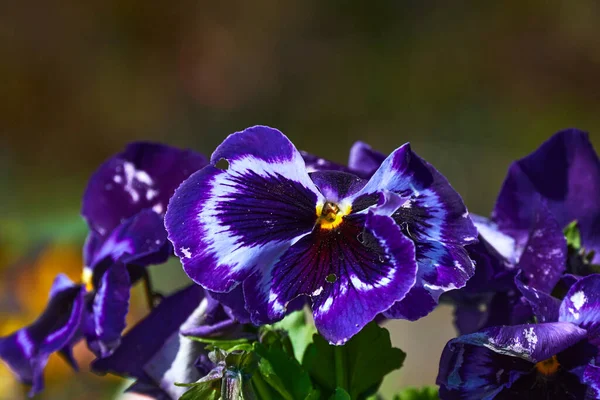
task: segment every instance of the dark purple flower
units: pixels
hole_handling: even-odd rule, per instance
[[[586,250],[600,250],[600,204],[597,200],[600,196],[600,162],[585,132],[572,129],[558,132],[532,154],[512,164],[497,200],[491,219],[477,217],[473,219],[483,240],[490,244],[505,261],[497,264],[501,268],[490,274],[478,268],[472,283],[452,296],[458,304],[456,311],[456,323],[462,333],[468,333],[485,326],[496,323],[517,324],[520,317],[527,319],[527,314],[523,309],[523,301],[513,287],[497,288],[498,277],[523,271],[522,278],[527,284],[549,294],[560,283],[566,290],[577,278],[567,273],[588,274],[593,270],[584,271],[572,264],[578,257],[569,257],[563,230],[571,221],[577,221]],[[476,259],[481,250],[473,247],[469,248],[472,258]],[[473,298],[472,292],[478,292],[479,299]],[[496,315],[489,316],[493,309]],[[594,260],[600,260],[597,253]],[[474,311],[483,308],[484,312]],[[484,272],[486,276],[479,278]],[[493,296],[489,295],[501,291]]]
[[[600,376],[596,373],[595,358],[598,352],[600,317],[600,275],[592,275],[580,280],[571,287],[562,303],[543,292],[520,283],[518,285],[524,296],[532,306],[540,324],[493,327],[452,340],[446,345],[440,363],[440,370],[437,381],[440,386],[440,398],[445,399],[526,399],[531,398],[584,399],[600,386]]]
[[[55,352],[61,352],[74,367],[76,367],[70,358],[71,352],[70,343],[77,331],[82,316],[84,304],[84,290],[80,285],[76,285],[63,275],[58,275],[53,283],[48,304],[45,310],[37,320],[30,325],[19,330],[9,336],[0,338],[0,357],[18,377],[21,382],[32,386],[30,397],[42,390],[44,386],[43,377],[43,371],[50,355]]]
[[[228,292],[242,283],[246,306],[254,324],[272,323],[283,318],[291,301],[300,296],[311,297],[316,326],[331,343],[343,343],[380,313],[386,311],[389,317],[415,319],[427,314],[434,308],[441,293],[451,289],[462,287],[473,273],[473,266],[463,246],[476,241],[476,231],[459,196],[435,169],[412,152],[408,143],[394,151],[367,181],[348,173],[336,171],[320,171],[308,175],[303,157],[282,133],[272,128],[257,126],[229,136],[212,155],[211,164],[193,175],[178,189],[170,202],[165,221],[169,236],[188,276],[210,291]],[[214,167],[223,158],[229,163],[225,170]]]
[[[182,150],[154,143],[139,142],[128,145],[125,150],[103,163],[90,179],[84,195],[82,213],[91,230],[85,245],[83,280],[89,293],[80,334],[85,337],[91,350],[98,355],[107,356],[119,345],[128,309],[131,286],[145,274],[147,265],[163,263],[173,252],[167,239],[163,221],[165,208],[176,187],[192,173],[206,165],[206,159],[201,155],[189,150]]]
[[[244,331],[240,321],[232,318],[230,309],[223,306],[209,296],[205,295],[205,291],[197,285],[192,285],[167,297],[145,318],[123,336],[121,345],[110,356],[95,360],[92,364],[92,371],[101,374],[110,373],[136,379],[136,383],[128,391],[145,394],[160,399],[177,399],[188,389],[173,384],[195,382],[214,368],[214,364],[210,361],[204,344],[184,337],[188,335],[220,339],[245,337],[251,334]]]

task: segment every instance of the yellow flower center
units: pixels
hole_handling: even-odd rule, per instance
[[[537,363],[536,364],[535,366],[538,371],[539,372],[547,376],[552,375],[557,372],[560,366],[560,364],[557,359],[556,355],[555,355],[550,358]]]
[[[85,287],[88,292],[92,291],[94,289],[93,284],[93,272],[90,268],[86,267],[84,267],[82,272],[81,279],[83,284],[85,284]]]
[[[349,215],[352,209],[351,204],[337,204],[330,202],[323,203],[318,203],[316,207],[317,220],[317,224],[320,224],[321,229],[325,229],[329,230],[334,228],[340,225],[343,220],[343,216]]]

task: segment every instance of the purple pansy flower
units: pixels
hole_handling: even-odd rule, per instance
[[[493,327],[452,340],[446,345],[440,361],[440,370],[437,381],[440,386],[440,398],[445,399],[514,399],[543,398],[572,399],[595,398],[592,394],[600,385],[595,359],[598,352],[600,319],[600,275],[592,275],[580,280],[571,287],[562,303],[543,292],[520,283],[518,285],[524,296],[531,304],[540,324]]]
[[[595,261],[599,260],[597,251],[600,245],[600,163],[586,133],[575,129],[571,129],[557,133],[530,155],[512,164],[498,197],[491,219],[477,217],[473,218],[483,241],[489,243],[500,256],[501,261],[495,263],[494,273],[478,278],[486,271],[478,267],[474,278],[467,288],[451,295],[457,303],[456,323],[462,333],[468,333],[490,324],[506,323],[513,324],[527,315],[523,311],[523,300],[513,286],[497,287],[501,277],[523,271],[522,280],[539,290],[550,293],[560,281],[568,288],[577,278],[570,273],[586,275],[594,271],[585,271],[573,265],[573,259],[569,258],[563,230],[571,221],[577,221],[581,232],[583,246],[588,250],[596,251]],[[469,248],[470,253],[475,260],[482,249]],[[494,253],[491,258],[499,258]],[[473,293],[480,297],[474,299]]]
[[[169,205],[165,220],[170,239],[190,278],[207,289],[216,292],[227,292],[242,284],[246,306],[254,324],[272,323],[283,318],[291,301],[304,295],[311,298],[316,327],[331,343],[342,344],[382,311],[391,317],[415,319],[425,315],[434,308],[441,293],[464,285],[473,273],[474,267],[463,246],[476,242],[476,231],[460,197],[434,168],[412,152],[407,143],[384,160],[368,181],[348,172],[322,171],[309,174],[302,156],[282,133],[272,128],[258,126],[230,135],[213,153],[210,165],[194,174],[178,188]],[[216,163],[223,159],[229,163],[226,169],[217,168]]]
[[[37,320],[30,325],[19,330],[9,336],[0,338],[0,357],[18,377],[21,382],[32,386],[30,396],[34,395],[44,388],[43,371],[50,355],[55,352],[60,352],[75,367],[72,357],[70,343],[76,333],[82,317],[84,305],[84,291],[82,287],[73,283],[65,275],[58,275],[53,283],[48,304],[45,310]]]
[[[145,394],[157,399],[178,399],[188,388],[175,386],[174,383],[189,383],[197,381],[215,367],[208,357],[205,344],[186,338],[187,335],[209,338],[229,339],[245,337],[255,337],[251,333],[245,332],[241,323],[250,321],[248,315],[241,315],[242,322],[234,317],[235,312],[216,301],[199,286],[192,285],[167,297],[145,318],[123,336],[122,343],[110,356],[95,360],[92,364],[93,371],[100,374],[111,373],[136,379],[136,381],[128,391]],[[241,289],[231,293],[234,302],[241,299]]]
[[[162,263],[173,253],[166,236],[163,219],[168,200],[178,185],[192,173],[206,165],[206,159],[201,155],[190,150],[183,150],[153,143],[139,142],[128,145],[124,151],[104,162],[92,176],[83,196],[82,214],[88,223],[90,231],[84,250],[84,262],[83,280],[89,292],[81,332],[86,339],[90,348],[98,355],[107,356],[119,345],[128,309],[131,285],[146,273],[145,269],[148,265]]]
[[[76,367],[76,363],[71,354],[72,345],[85,336],[89,347],[98,355],[107,356],[119,345],[129,305],[130,288],[145,272],[145,267],[152,264],[164,262],[173,251],[167,239],[163,221],[166,204],[176,188],[186,177],[206,164],[205,158],[194,152],[151,143],[133,143],[122,152],[106,161],[93,175],[85,191],[82,212],[91,230],[83,250],[85,265],[82,276],[82,284],[73,284],[64,277],[57,278],[47,310],[37,322],[4,339],[5,349],[2,356],[13,368],[22,381],[33,384],[32,393],[41,390],[41,372],[50,353],[60,351],[70,364]],[[15,341],[22,347],[11,350],[8,346]],[[53,325],[48,322],[48,318],[60,321]]]

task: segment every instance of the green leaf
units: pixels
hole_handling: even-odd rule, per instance
[[[575,220],[566,226],[563,231],[566,239],[568,247],[578,250],[582,247],[581,238],[580,231],[578,226],[578,222]]]
[[[216,381],[204,382],[187,385],[191,388],[183,394],[178,400],[215,400],[220,399],[221,390],[221,386],[220,381],[215,382]],[[185,386],[183,385],[177,385],[180,386]]]
[[[436,386],[427,386],[420,388],[408,388],[404,389],[399,393],[394,396],[393,400],[439,400],[438,389]]]
[[[287,331],[293,346],[294,354],[297,360],[302,361],[304,353],[309,344],[313,342],[313,335],[317,332],[313,323],[309,321],[305,311],[301,310],[292,313],[287,316],[281,321],[274,324],[273,326]]]
[[[260,372],[265,381],[280,395],[280,398],[287,400],[304,400],[308,398],[318,398],[313,387],[309,374],[305,371],[297,360],[290,354],[285,351],[283,346],[274,343],[269,347],[259,343],[254,343],[254,349],[257,354],[262,357],[258,366]]]
[[[401,368],[406,355],[402,350],[392,347],[389,332],[385,329],[372,322],[347,342],[344,346],[338,347],[330,345],[319,335],[314,335],[313,343],[306,350],[303,361],[303,365],[313,379],[321,388],[323,393],[334,393],[338,385],[339,377],[339,361],[343,360],[343,374],[347,387],[341,388],[346,390],[352,399],[363,399],[375,393],[379,387],[385,375],[394,370]],[[336,379],[336,365],[338,369],[338,379]]]
[[[331,400],[352,400],[349,394],[343,389],[338,387],[337,389],[336,387],[334,394],[328,399]]]

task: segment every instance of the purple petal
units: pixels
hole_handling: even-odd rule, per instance
[[[550,293],[556,285],[566,268],[567,248],[566,240],[562,230],[546,206],[545,202],[541,201],[537,208],[536,215],[527,242],[517,264],[517,268],[523,271],[523,278],[527,284],[544,292]]]
[[[469,400],[492,399],[505,388],[509,388],[520,378],[527,374],[534,367],[531,363],[522,359],[497,353],[485,347],[473,345],[459,337],[458,339],[451,340],[445,347],[441,357],[439,371],[436,382],[440,387],[440,399],[460,399]]]
[[[374,150],[367,144],[361,141],[355,142],[350,151],[348,166],[351,171],[361,177],[371,177],[380,166],[386,158],[384,154]]]
[[[287,303],[299,295],[312,296],[315,321],[318,330],[329,342],[339,344],[343,343],[396,301],[403,298],[414,283],[416,268],[414,256],[414,244],[402,234],[400,229],[391,218],[368,213],[363,229],[362,216],[348,218],[335,230],[320,229],[301,239],[284,254],[269,273],[262,276],[254,275],[243,285],[246,303],[255,324],[281,319],[285,313]]]
[[[9,336],[0,338],[0,356],[23,383],[33,385],[30,394],[32,396],[42,390],[44,385],[43,378],[43,370],[51,354],[60,350],[68,345],[77,331],[82,317],[84,297],[84,290],[80,285],[76,285],[71,282],[63,275],[58,275],[51,290],[51,297],[45,310],[41,316],[29,326],[21,329]]]
[[[405,198],[405,203],[394,213],[394,219],[405,228],[410,237],[417,241],[426,240],[432,240],[461,245],[471,244],[477,242],[477,231],[470,218],[466,208],[460,196],[450,185],[446,179],[431,165],[412,152],[409,144],[405,144],[388,156],[360,193],[365,194],[375,193],[385,190],[391,191]]]
[[[440,295],[450,290],[464,287],[469,278],[474,274],[475,268],[465,249],[461,246],[449,245],[437,242],[422,242],[416,244],[416,254],[418,266],[417,281],[405,299],[395,304],[383,314],[389,318],[399,318],[411,320],[416,320],[430,313],[437,305]]]
[[[245,308],[245,303],[241,284],[228,293],[208,292],[207,295],[220,303],[223,307],[226,313],[233,319],[242,324],[250,323],[250,316],[248,312]]]
[[[592,343],[600,346],[600,275],[594,274],[583,278],[572,285],[566,295],[560,307],[559,316],[559,320],[573,323],[587,330]]]
[[[128,145],[124,151],[105,161],[92,176],[85,191],[83,199],[82,213],[92,230],[103,236],[110,232],[119,225],[122,220],[130,217],[145,209],[151,209],[162,215],[166,209],[169,200],[175,190],[188,176],[206,165],[206,159],[201,155],[190,150],[183,150],[155,143],[137,142]]]
[[[171,200],[166,216],[165,224],[176,253],[181,259],[187,274],[196,282],[211,291],[225,292],[230,290],[263,265],[270,265],[297,240],[311,231],[316,221],[316,207],[318,199],[323,201],[319,192],[305,170],[304,162],[292,143],[279,131],[265,127],[254,127],[231,135],[218,147],[211,159],[211,165],[194,174],[180,186]],[[230,165],[225,171],[212,166],[222,159],[226,159]]]
[[[600,162],[586,133],[573,128],[556,134],[528,156],[512,164],[505,180],[494,210],[493,217],[503,231],[512,232],[511,236],[524,239],[535,217],[536,198],[539,196],[547,201],[548,207],[558,222],[559,226],[563,227],[576,219],[579,223],[584,248],[597,251],[594,262],[600,261],[600,204],[597,200],[600,196]]]
[[[123,336],[121,344],[112,354],[105,358],[96,359],[92,364],[92,371],[99,373],[109,373],[141,379],[147,374],[143,368],[150,360],[165,344],[172,335],[178,335],[179,329],[201,302],[204,292],[202,288],[194,284],[165,298],[155,309]]]
[[[529,286],[522,282],[521,277],[517,276],[515,279],[515,284],[525,299],[531,306],[534,314],[537,318],[539,322],[555,322],[559,320],[559,310],[561,302],[557,299],[548,294],[533,287]]]
[[[93,306],[93,333],[87,333],[88,344],[93,351],[102,358],[108,356],[119,346],[121,339],[121,333],[124,329],[126,325],[126,317],[129,306],[131,284],[129,274],[124,263],[118,262],[109,267],[103,275],[94,299]]]
[[[590,397],[588,398],[596,398],[596,399],[600,398],[600,367],[591,364],[586,367],[583,378],[583,382],[588,386],[591,393],[589,393]]]
[[[96,267],[104,261],[113,262],[120,261],[126,264],[133,263],[137,265],[145,265],[144,261],[153,261],[157,263],[163,263],[170,254],[164,251],[167,239],[162,217],[150,210],[144,210],[134,216],[126,220],[110,233],[105,239],[99,238],[97,234],[91,232],[85,246],[87,266],[93,271]]]
[[[321,171],[310,174],[310,177],[321,193],[328,201],[338,203],[352,196],[361,190],[364,186],[366,181],[352,174],[338,171]]]
[[[585,330],[567,322],[552,322],[554,323],[531,324],[487,328],[479,332],[463,336],[457,339],[462,343],[485,347],[497,353],[523,359],[535,363],[548,359],[586,338],[588,334]]]

